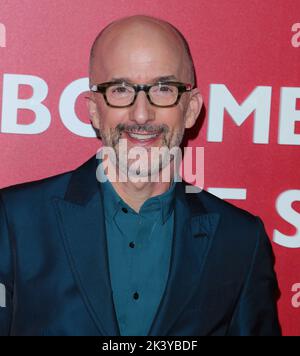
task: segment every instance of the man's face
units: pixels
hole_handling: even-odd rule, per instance
[[[183,46],[174,34],[156,27],[139,24],[132,26],[127,24],[110,30],[101,41],[95,52],[93,71],[91,78],[93,85],[122,79],[133,84],[151,84],[163,80],[168,80],[189,83],[190,77],[189,68]],[[191,93],[184,93],[177,106],[166,108],[156,107],[150,104],[144,92],[139,92],[135,102],[133,106],[124,108],[112,108],[106,104],[102,94],[98,93],[92,93],[89,103],[89,108],[93,126],[99,130],[104,146],[113,147],[116,153],[118,166],[122,169],[124,163],[119,158],[120,139],[127,139],[127,150],[136,147],[142,147],[148,150],[149,165],[143,175],[150,175],[150,167],[158,172],[162,167],[162,162],[150,162],[150,152],[152,147],[166,147],[170,149],[180,145],[186,128],[193,126],[201,107],[201,99],[197,90]],[[134,160],[128,160],[126,164],[129,168]]]

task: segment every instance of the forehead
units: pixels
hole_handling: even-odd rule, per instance
[[[173,75],[179,80],[184,80],[187,74],[186,57],[183,45],[177,34],[172,30],[156,24],[142,23],[133,23],[116,25],[109,29],[107,29],[95,47],[92,69],[92,77],[98,81],[106,81],[115,78],[129,78],[133,81],[140,82],[144,82],[151,81],[153,78]]]

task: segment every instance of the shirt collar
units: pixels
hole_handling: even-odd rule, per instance
[[[101,183],[104,201],[104,205],[106,216],[111,220],[113,220],[115,216],[122,208],[126,208],[130,213],[143,216],[144,217],[152,217],[158,214],[161,224],[164,224],[168,219],[172,213],[174,209],[175,195],[175,190],[176,182],[173,180],[168,190],[161,194],[150,198],[144,202],[140,209],[139,213],[136,213],[119,195],[115,190],[108,178],[105,182]],[[101,174],[105,174],[102,168],[101,170]]]

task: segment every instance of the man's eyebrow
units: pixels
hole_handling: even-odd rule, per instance
[[[158,77],[153,80],[156,82],[160,82],[175,81],[177,80],[176,76],[172,75],[168,75],[170,76],[164,76]]]
[[[151,83],[163,82],[174,81],[178,81],[178,79],[173,75],[169,75],[165,76],[162,76],[153,78],[151,81]],[[124,77],[114,77],[109,81],[114,82],[125,82],[131,84],[135,84],[133,81],[128,78]]]

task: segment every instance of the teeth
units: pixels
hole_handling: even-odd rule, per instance
[[[159,135],[158,134],[148,135],[144,135],[132,133],[128,133],[129,136],[136,139],[141,140],[147,140],[155,137]]]

